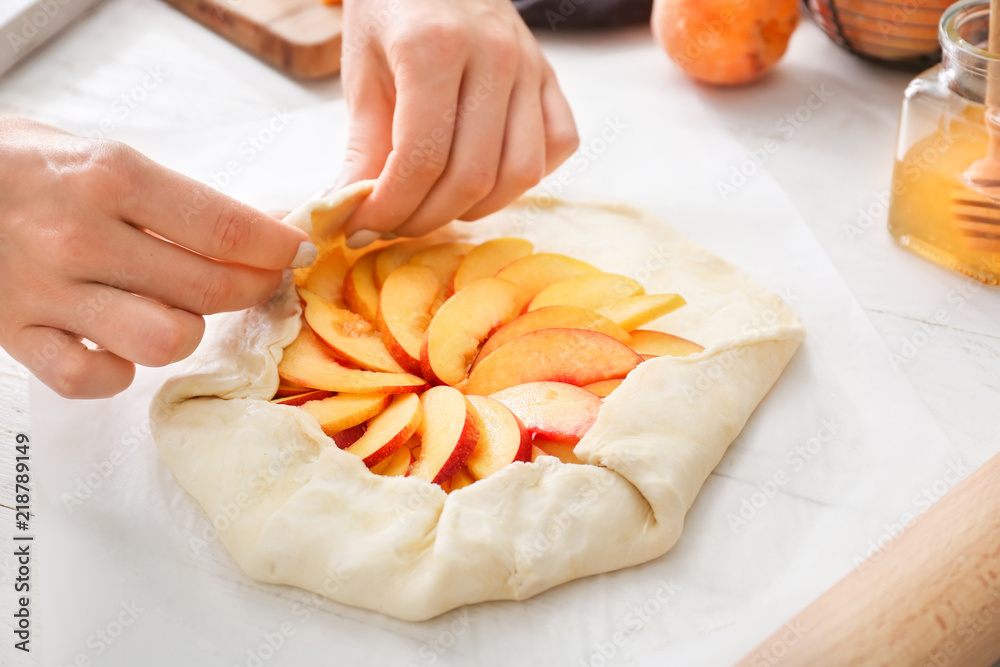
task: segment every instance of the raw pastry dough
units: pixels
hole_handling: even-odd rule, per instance
[[[441,239],[480,241],[501,236],[521,236],[535,243],[537,251],[558,251],[641,281],[649,292],[680,293],[689,304],[653,325],[700,343],[706,351],[686,358],[661,357],[642,363],[604,402],[598,420],[576,448],[577,457],[592,465],[568,465],[550,457],[511,465],[492,476],[449,495],[421,479],[372,475],[359,458],[333,447],[314,419],[300,409],[268,403],[278,385],[277,362],[300,328],[300,305],[292,288],[261,307],[216,318],[188,373],[171,379],[159,392],[151,410],[155,441],[178,481],[214,519],[223,544],[246,573],[259,581],[297,586],[345,603],[413,621],[431,618],[461,605],[497,599],[525,599],[567,581],[648,561],[666,553],[678,540],[685,517],[703,483],[799,346],[805,331],[787,305],[732,266],[688,241],[648,214],[625,206],[584,204],[527,198],[473,226],[457,222],[434,234]],[[370,183],[361,183],[297,209],[287,220],[318,236],[337,226],[370,191]]]

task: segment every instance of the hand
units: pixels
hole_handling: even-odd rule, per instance
[[[378,179],[372,193],[344,227],[351,247],[361,247],[387,231],[404,236],[420,236],[454,219],[473,220],[499,210],[560,165],[577,148],[578,138],[571,111],[541,50],[509,0],[354,0],[345,3],[343,79],[350,120],[346,159],[339,187],[361,179]]]
[[[0,302],[0,345],[60,395],[77,398],[108,397],[125,389],[133,380],[135,365],[162,366],[186,357],[198,346],[204,330],[203,314],[246,308],[265,301],[281,283],[286,266],[312,263],[316,251],[306,234],[147,159],[135,151],[116,142],[83,139],[34,122],[0,116]],[[95,343],[98,349],[89,349],[82,339]]]

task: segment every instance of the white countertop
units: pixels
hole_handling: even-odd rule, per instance
[[[977,466],[1000,450],[1000,290],[993,288],[964,292],[968,279],[933,266],[896,247],[886,231],[882,194],[888,191],[901,92],[913,74],[880,69],[852,57],[829,43],[811,22],[803,22],[778,72],[757,85],[739,90],[696,89],[709,113],[691,120],[736,138],[751,153],[773,138],[779,147],[766,157],[763,169],[782,186],[852,290],[897,360],[898,372],[907,377],[964,462]],[[342,99],[339,82],[303,83],[290,80],[155,0],[108,0],[0,79],[0,112],[27,116],[83,131],[102,132],[112,137],[129,128],[204,128],[269,117],[275,109],[289,110]],[[637,29],[610,33],[543,35],[542,40],[558,72],[568,72],[575,66],[574,51],[581,49],[625,53],[658,78],[649,85],[669,92],[671,86],[693,87],[667,60],[651,68],[648,33]],[[23,370],[0,355],[0,437],[28,429],[26,376]],[[7,503],[12,494],[8,456],[0,464],[0,540],[7,543],[12,519]],[[620,100],[621,108],[633,122],[656,123],[655,111],[631,108],[629,99]],[[662,146],[663,163],[641,167],[663,171],[684,158]],[[10,557],[0,553],[0,585],[7,586],[12,573]],[[594,80],[615,76],[615,70],[595,68],[590,73]],[[782,120],[802,107],[798,127]],[[578,108],[589,103],[569,90],[571,104]],[[813,111],[804,106],[814,94],[821,101]],[[946,324],[938,325],[934,315],[943,309]],[[5,594],[0,597],[0,609],[6,619]],[[339,165],[329,164],[330,181]]]

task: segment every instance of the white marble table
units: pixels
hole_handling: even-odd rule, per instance
[[[699,93],[713,113],[702,120],[736,137],[752,154],[772,138],[778,149],[766,153],[763,168],[782,185],[856,295],[898,363],[963,460],[977,466],[1000,450],[1000,291],[989,288],[966,293],[967,279],[930,265],[896,247],[885,230],[884,195],[888,190],[901,91],[912,75],[872,67],[833,47],[808,20],[800,29],[779,72],[758,85],[737,91],[704,89]],[[275,108],[293,109],[343,97],[338,82],[302,83],[288,79],[154,0],[108,0],[0,79],[0,110],[113,137],[121,128],[196,128],[267,117]],[[644,50],[649,38],[644,30],[632,30],[610,34],[541,36],[559,71],[574,67],[573,49]],[[26,372],[0,354],[0,439],[7,444],[14,433],[28,430]],[[0,457],[0,542],[9,541],[12,490],[11,457]],[[9,621],[8,585],[13,573],[10,556],[0,553],[0,627]],[[664,59],[661,76],[679,85],[689,85]],[[615,71],[593,71],[593,77],[613,77]],[[587,99],[571,98],[573,105],[587,105]],[[664,166],[672,157],[664,146]]]

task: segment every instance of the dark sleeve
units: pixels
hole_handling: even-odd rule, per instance
[[[653,0],[513,0],[513,3],[529,26],[554,30],[584,28],[601,28],[649,22]]]

